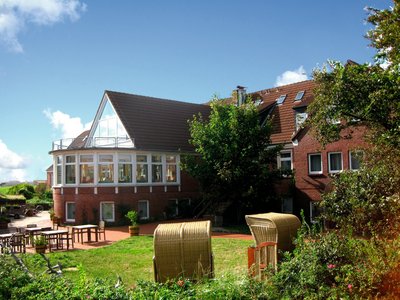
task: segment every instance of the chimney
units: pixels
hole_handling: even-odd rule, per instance
[[[238,106],[240,106],[245,103],[246,99],[246,87],[241,86],[237,86],[237,88],[238,89],[234,90],[234,94],[236,94],[236,101]]]

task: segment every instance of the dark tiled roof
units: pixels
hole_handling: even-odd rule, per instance
[[[193,147],[187,142],[190,138],[188,120],[193,118],[194,115],[201,113],[203,117],[208,118],[210,111],[209,105],[196,104],[156,98],[116,92],[110,91],[105,92],[116,111],[121,121],[125,127],[130,137],[134,139],[135,146],[138,150],[161,151],[184,151],[193,151]]]
[[[68,146],[68,149],[75,149],[82,148],[84,145],[86,141],[86,139],[90,131],[91,130],[87,130],[83,132],[79,135],[79,136],[75,138],[73,142]]]
[[[273,128],[271,136],[272,143],[290,143],[295,130],[295,112],[294,108],[304,107],[313,101],[313,90],[315,86],[315,81],[310,80],[300,82],[278,87],[267,89],[252,93],[254,99],[260,99],[263,101],[260,105],[260,110],[267,107],[276,102],[277,98],[282,95],[286,95],[285,101],[280,105],[276,105],[270,116],[273,118]],[[293,101],[299,91],[306,91],[301,101]]]

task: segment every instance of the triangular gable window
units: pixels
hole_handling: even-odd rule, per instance
[[[92,130],[93,134],[89,142],[89,147],[106,147],[115,148],[120,147],[127,148],[125,147],[133,148],[134,146],[133,140],[128,135],[120,119],[114,109],[107,96],[103,99],[98,116],[96,116],[95,122],[94,126]]]

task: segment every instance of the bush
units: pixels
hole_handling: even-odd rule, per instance
[[[391,238],[397,236],[400,228],[400,195],[399,191],[400,181],[400,150],[387,149],[381,148],[366,152],[362,168],[356,172],[344,172],[340,174],[332,181],[333,185],[333,191],[323,196],[323,200],[321,204],[323,211],[322,215],[323,219],[336,223],[337,227],[347,231],[351,231],[356,235],[371,236],[375,235]]]
[[[356,239],[349,235],[343,235],[336,232],[307,234],[303,231],[296,240],[297,245],[293,254],[286,253],[284,259],[276,273],[271,272],[269,281],[268,294],[269,298],[276,299],[284,298],[293,299],[337,299],[357,297],[362,298],[368,298],[380,295],[379,289],[386,274],[397,265],[399,258],[399,249],[398,241],[375,241],[363,239]]]

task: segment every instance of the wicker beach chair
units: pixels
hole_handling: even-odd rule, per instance
[[[200,221],[198,222],[172,223],[160,224],[154,232],[154,256],[153,260],[154,268],[154,277],[156,282],[164,282],[170,279],[180,278],[199,279],[205,276],[211,278],[214,276],[213,259],[211,248],[211,221]]]
[[[265,213],[263,214],[259,214],[249,215],[245,216],[246,221],[255,240],[257,244],[268,241],[273,241],[277,242],[277,246],[278,250],[285,251],[290,251],[294,249],[293,239],[296,237],[297,231],[300,227],[301,223],[297,216],[291,214],[277,213]],[[252,227],[256,225],[264,226],[268,229],[262,230],[253,230],[258,227]],[[275,232],[276,238],[272,238],[272,236]]]
[[[294,246],[292,242],[294,237],[295,237],[298,229],[301,225],[300,220],[295,216],[290,214],[271,213],[248,215],[245,218],[255,241],[256,246],[248,249],[248,263],[250,274],[258,277],[262,280],[263,276],[263,272],[267,267],[271,267],[277,270],[277,263],[279,256],[278,249],[282,251],[289,251],[293,250]]]

